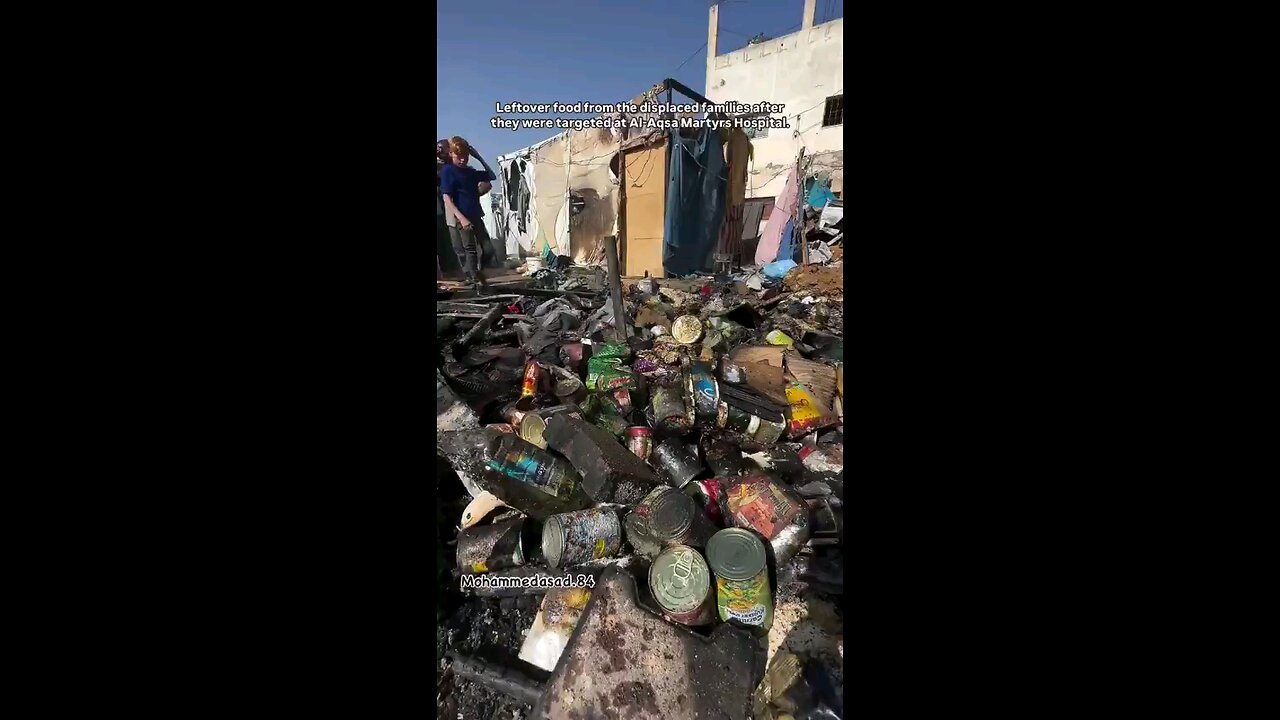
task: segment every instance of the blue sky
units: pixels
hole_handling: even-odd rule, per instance
[[[469,140],[491,164],[498,155],[517,150],[559,133],[558,129],[494,129],[490,125],[497,101],[539,103],[586,101],[608,103],[630,100],[668,76],[699,92],[704,92],[709,0],[484,0],[437,3],[437,125],[434,140],[459,134]],[[777,37],[799,29],[805,0],[729,0],[721,3],[718,55],[742,48],[755,32]],[[843,0],[817,0],[816,22],[843,16]]]

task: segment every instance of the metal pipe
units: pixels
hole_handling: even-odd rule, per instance
[[[477,658],[465,656],[455,651],[450,651],[445,655],[452,663],[451,667],[454,673],[460,677],[474,681],[529,704],[537,704],[541,698],[545,685],[517,668],[500,666]]]

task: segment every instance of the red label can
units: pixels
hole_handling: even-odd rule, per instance
[[[628,428],[626,432],[627,436],[628,447],[637,457],[647,461],[652,451],[652,440],[653,432],[651,428],[643,426],[633,426]]]
[[[528,409],[531,405],[542,384],[543,369],[536,361],[529,361],[525,368],[522,381],[520,397],[518,404],[523,409]]]

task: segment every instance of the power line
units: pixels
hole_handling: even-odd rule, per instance
[[[705,41],[701,46],[692,53],[678,66],[673,70],[671,74],[673,75],[677,72],[690,60],[699,52],[707,47],[707,43]]]

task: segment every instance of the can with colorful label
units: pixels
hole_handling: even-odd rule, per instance
[[[718,385],[709,368],[705,364],[694,362],[690,367],[686,377],[686,404],[694,409],[695,422],[701,426],[706,427],[715,425],[717,421],[717,410],[720,399]]]
[[[632,453],[643,460],[648,460],[651,454],[653,445],[653,432],[651,428],[644,426],[632,426],[627,429],[627,440],[628,446]]]
[[[557,568],[576,565],[607,557],[615,557],[620,550],[622,541],[622,527],[616,511],[610,508],[597,507],[580,511],[549,516],[543,526],[542,551],[550,567]]]
[[[707,563],[716,578],[717,611],[721,620],[748,628],[760,634],[767,633],[773,622],[773,602],[767,567],[767,554],[763,543],[750,531],[735,528],[718,531],[707,544]]]
[[[522,379],[520,396],[517,402],[517,407],[526,411],[532,407],[537,395],[543,388],[545,372],[537,361],[529,361],[525,367]]]
[[[810,509],[796,493],[761,473],[732,479],[725,483],[725,506],[728,522],[738,528],[749,529],[768,541],[773,548],[775,561],[781,565],[796,555],[810,537]]]

